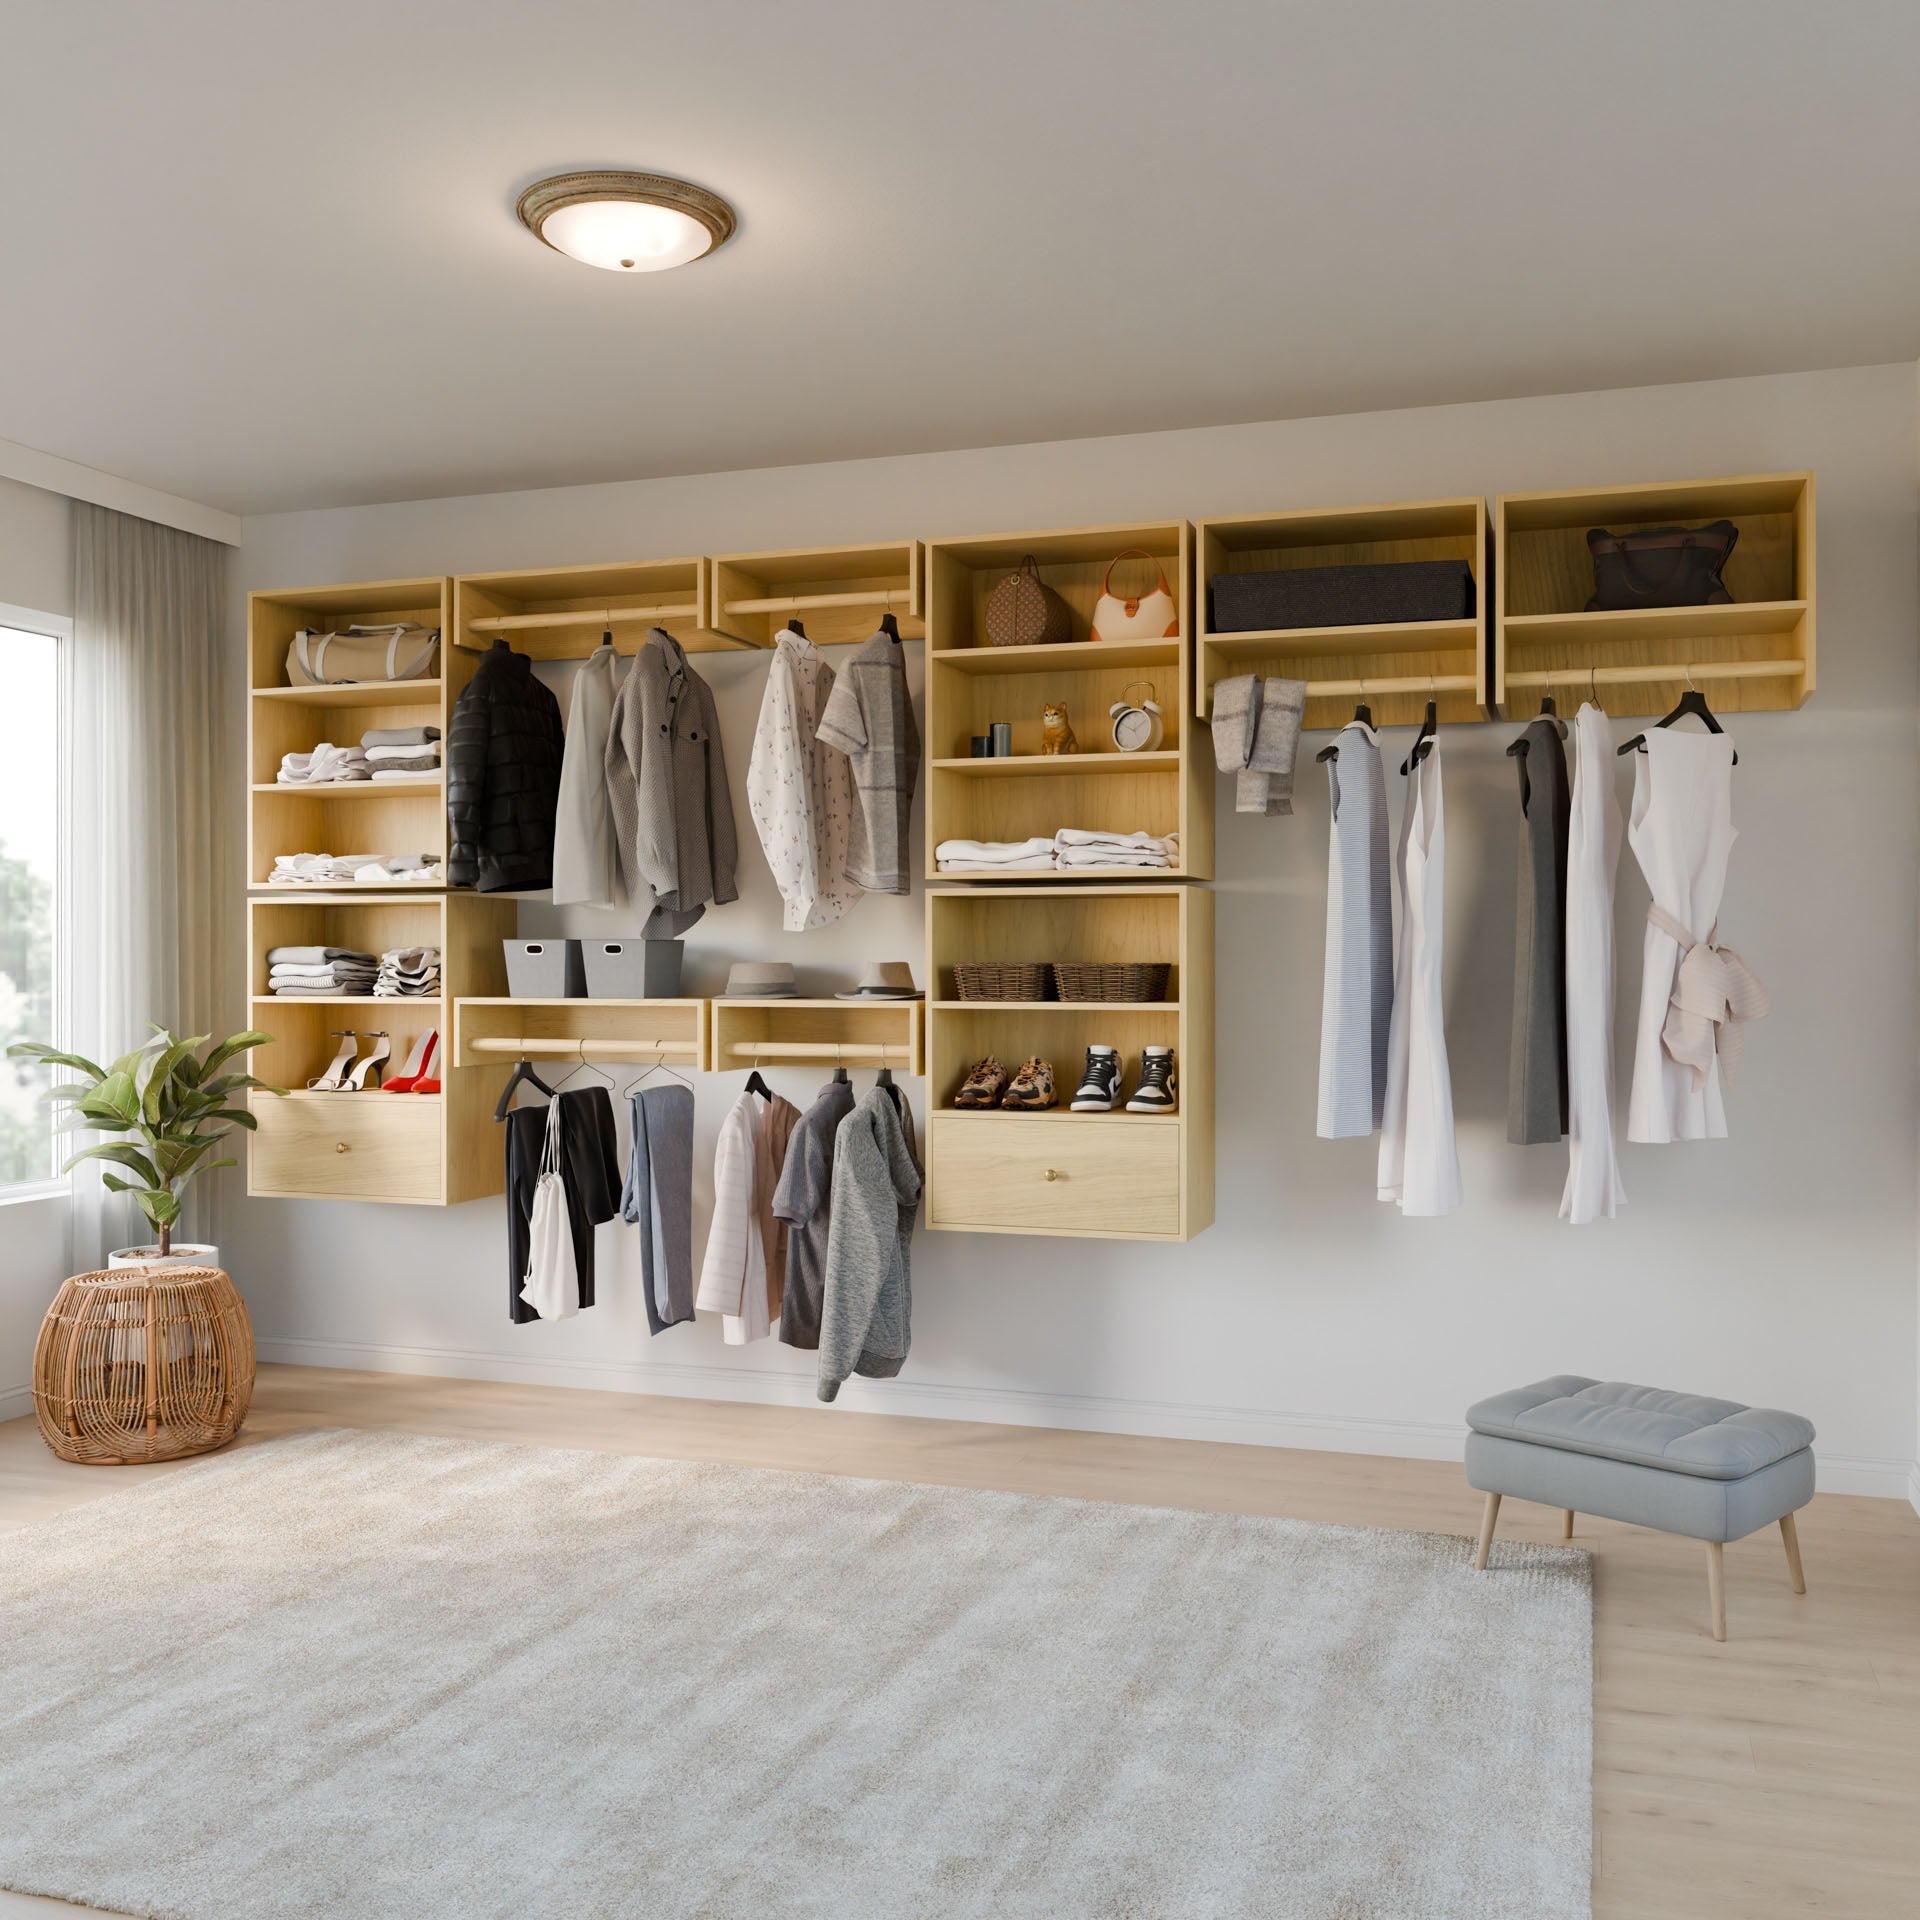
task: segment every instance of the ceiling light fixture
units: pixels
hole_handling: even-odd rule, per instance
[[[718,196],[683,181],[651,173],[600,170],[564,173],[536,182],[520,195],[516,209],[519,219],[538,238],[553,249],[592,266],[616,272],[653,272],[686,264],[720,247],[735,229],[734,210]]]

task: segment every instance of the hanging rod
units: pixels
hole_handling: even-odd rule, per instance
[[[1310,699],[1327,698],[1347,699],[1399,693],[1424,694],[1428,693],[1477,692],[1479,684],[1472,675],[1410,675],[1390,678],[1345,679],[1306,682],[1306,697]]]
[[[695,618],[698,614],[697,603],[689,602],[652,606],[600,608],[479,617],[468,621],[467,625],[475,632],[515,632],[626,624],[641,622],[657,624],[669,619]]]
[[[908,585],[904,584],[893,589],[751,598],[725,601],[722,605],[722,613],[739,614],[785,612],[804,612],[808,610],[890,605],[897,600],[905,603],[909,596]]]
[[[1505,683],[1511,688],[1560,687],[1571,693],[1589,684],[1605,685],[1664,680],[1741,680],[1799,676],[1805,669],[1804,659],[1760,661],[1701,662],[1543,670],[1508,672]],[[1368,682],[1370,687],[1381,688],[1387,683]]]
[[[467,1039],[463,1045],[468,1052],[544,1059],[605,1057],[629,1059],[662,1057],[690,1061],[697,1059],[697,1044],[684,1038],[652,1041],[599,1041],[592,1038],[569,1040],[563,1037],[507,1038],[490,1036]]]
[[[832,1061],[840,1059],[875,1059],[886,1065],[896,1055],[909,1059],[912,1051],[908,1041],[887,1044],[872,1042],[730,1042],[717,1050],[725,1056],[749,1063],[777,1064],[782,1061]]]

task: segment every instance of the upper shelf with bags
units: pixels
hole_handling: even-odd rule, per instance
[[[440,575],[412,579],[254,593],[249,599],[249,682],[252,689],[294,707],[369,707],[390,701],[405,705],[439,705],[442,642],[450,616],[450,581]]]

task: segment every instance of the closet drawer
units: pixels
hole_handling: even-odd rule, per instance
[[[442,1098],[427,1095],[369,1093],[276,1097],[256,1094],[252,1107],[260,1122],[250,1148],[249,1193],[261,1197],[308,1197],[439,1204],[442,1194]]]
[[[1041,1232],[1102,1237],[1174,1237],[1180,1232],[1180,1128],[1176,1122],[1104,1116],[1080,1123],[1063,1117],[937,1114],[931,1118],[931,1225],[937,1228]]]

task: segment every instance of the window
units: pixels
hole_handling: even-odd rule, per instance
[[[41,1098],[51,1078],[45,1069],[3,1059],[6,1045],[17,1039],[56,1040],[61,1027],[60,950],[61,743],[62,739],[61,648],[69,624],[64,619],[0,605],[0,685],[7,689],[7,749],[0,756],[0,1192],[50,1183],[63,1162],[65,1137],[53,1131],[57,1111]]]

